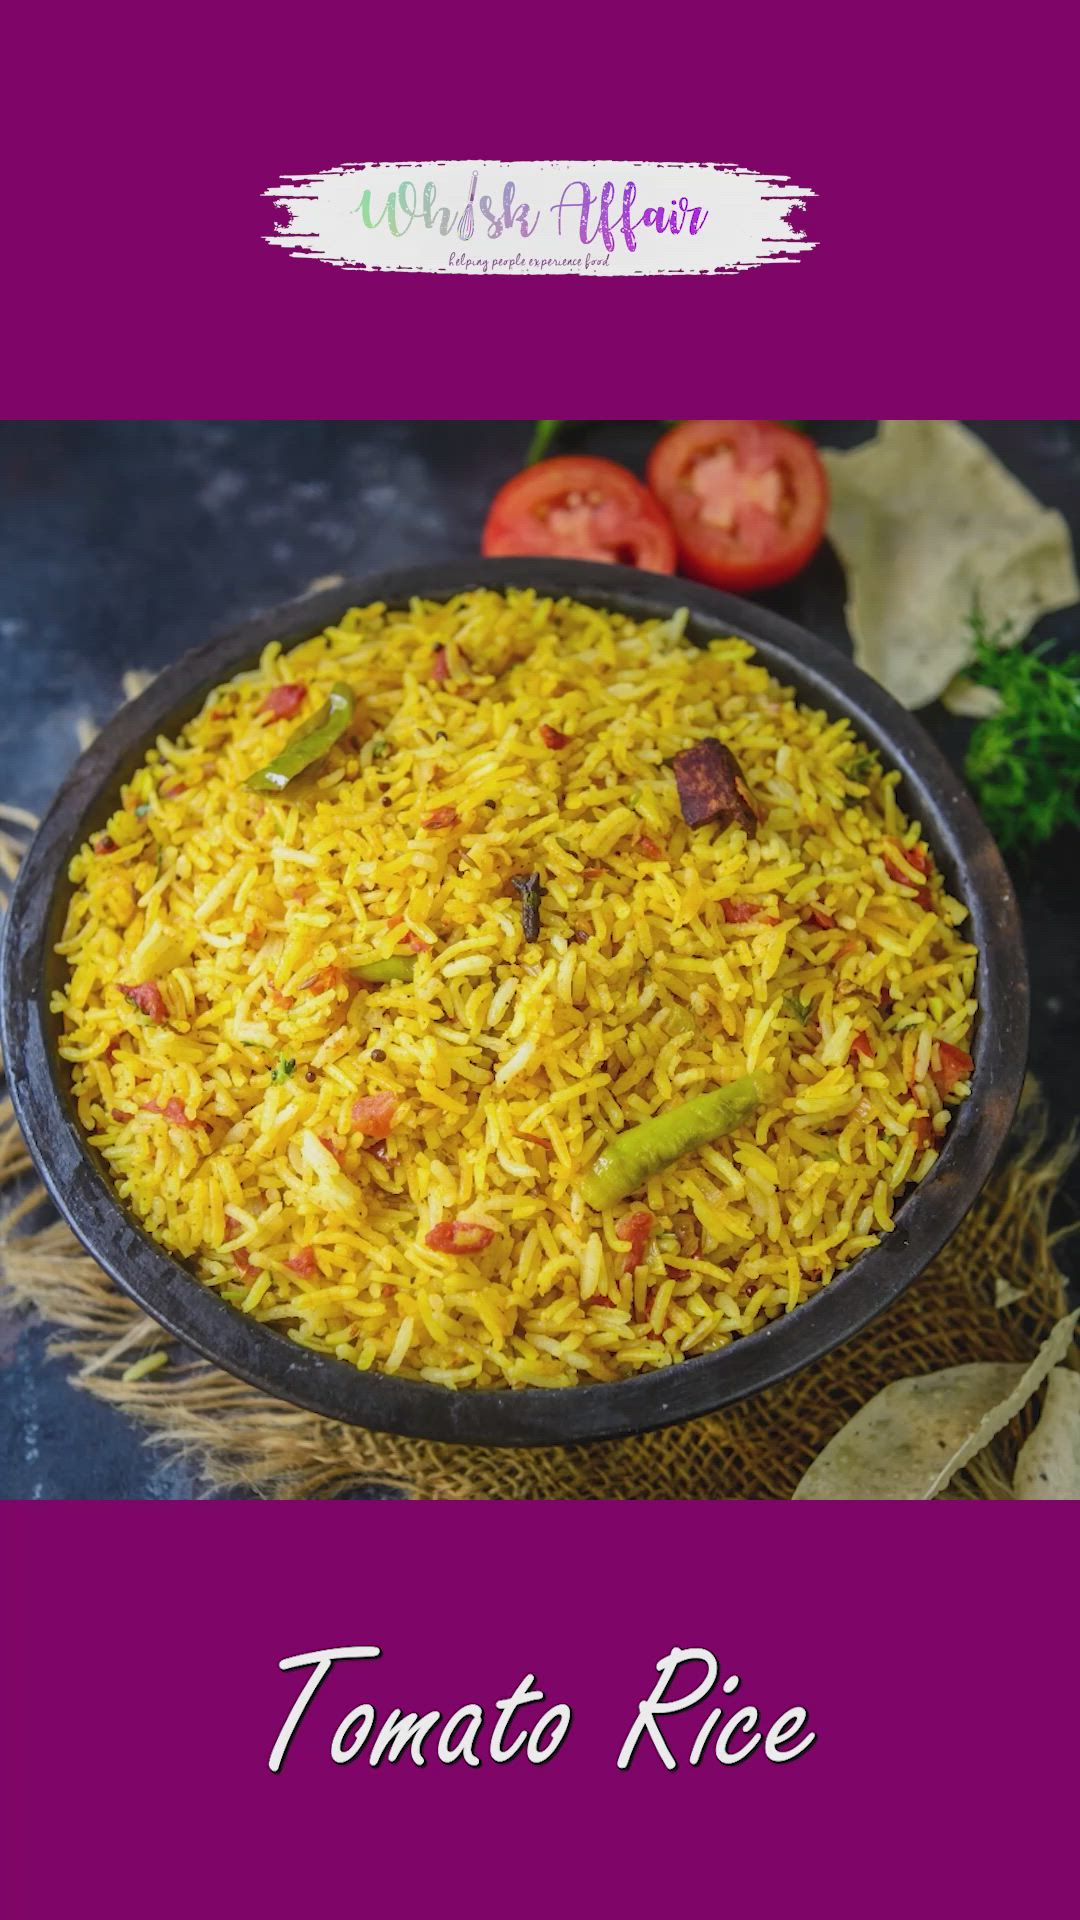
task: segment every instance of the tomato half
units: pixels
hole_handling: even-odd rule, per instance
[[[677,555],[675,535],[667,517],[650,492],[626,468],[605,459],[587,456],[565,456],[539,462],[516,475],[501,488],[491,505],[481,540],[484,555],[550,555],[635,566],[662,573],[674,573]]]
[[[693,578],[740,593],[778,584],[792,577],[808,562],[823,538],[828,503],[827,479],[814,443],[797,431],[769,421],[685,421],[664,435],[654,448],[647,465],[648,484],[674,524],[682,570]]]

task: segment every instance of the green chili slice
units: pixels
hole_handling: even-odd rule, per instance
[[[324,759],[352,722],[355,704],[354,695],[348,686],[341,682],[332,684],[328,698],[315,714],[292,733],[281,751],[270,763],[254,772],[243,783],[254,792],[280,792],[295,778]]]
[[[769,1074],[754,1073],[685,1102],[616,1136],[599,1154],[579,1184],[586,1203],[598,1210],[615,1205],[683,1155],[692,1152],[733,1130],[754,1112],[768,1096],[773,1085]]]
[[[412,980],[416,962],[415,955],[387,956],[351,967],[350,971],[355,978],[369,983],[382,983]]]

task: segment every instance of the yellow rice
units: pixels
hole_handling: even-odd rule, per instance
[[[795,1306],[889,1230],[903,1190],[930,1170],[950,1113],[934,1088],[941,1041],[966,1049],[974,1015],[975,950],[959,934],[966,910],[933,879],[930,909],[894,872],[920,834],[896,804],[897,774],[870,765],[849,724],[803,707],[733,638],[696,650],[673,623],[635,622],[567,601],[485,591],[393,612],[371,605],[284,655],[276,646],[208,700],[175,741],[161,738],[123,792],[123,805],[72,861],[73,896],[60,948],[70,974],[57,999],[81,1122],[144,1228],[238,1309],[343,1362],[457,1386],[549,1386],[622,1377],[720,1347]],[[609,1213],[592,1213],[578,1193],[578,1176],[615,1132],[756,1067],[779,1076],[776,1099],[732,1136],[678,1162]],[[272,686],[303,682],[308,716],[338,679],[358,694],[352,731],[319,770],[277,796],[256,796],[241,783],[278,751],[298,722],[259,711]],[[765,816],[757,834],[683,824],[670,757],[710,733],[732,748]],[[412,982],[359,990],[320,971],[400,952],[407,934],[424,942]],[[350,1121],[355,1098],[387,1091],[400,1099],[382,1161]],[[433,1252],[426,1232],[456,1218],[497,1230],[474,1257]],[[538,869],[543,883],[540,940],[527,946],[509,876]],[[643,1262],[629,1274],[619,1223],[637,1207],[654,1216]],[[118,988],[157,982],[168,1020],[147,1019]],[[761,921],[729,925],[722,901],[758,902]],[[449,830],[419,824],[444,805],[461,816]],[[542,722],[571,736],[562,752],[542,743]],[[316,1271],[298,1275],[285,1263],[310,1247]],[[177,1126],[159,1111],[172,1099],[196,1125]],[[438,645],[450,678],[431,676]],[[873,1058],[850,1051],[865,1032]]]

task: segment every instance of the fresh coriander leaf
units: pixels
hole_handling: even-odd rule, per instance
[[[294,1058],[288,1058],[283,1055],[280,1056],[271,1073],[271,1081],[277,1084],[282,1084],[295,1072],[296,1062]]]
[[[848,762],[841,766],[840,770],[846,779],[864,784],[868,776],[876,776],[880,771],[880,762],[876,752],[868,751],[856,755]]]
[[[784,1011],[804,1027],[813,1010],[813,1002],[803,1001],[797,994],[785,993],[782,1004]]]
[[[969,674],[975,683],[995,689],[1002,703],[999,710],[976,723],[965,758],[965,770],[987,823],[1006,852],[1047,842],[1062,826],[1080,826],[1080,655],[1057,662],[1048,657],[1049,642],[1030,649],[1003,646],[1003,634],[991,635],[977,609],[969,618],[975,657]]]

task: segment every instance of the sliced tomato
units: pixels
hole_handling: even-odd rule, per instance
[[[695,578],[739,593],[782,583],[807,564],[823,538],[828,502],[827,477],[816,447],[803,433],[769,421],[682,421],[655,445],[647,465],[648,485],[674,524],[682,570]]]
[[[635,566],[663,574],[676,571],[676,539],[669,520],[650,492],[624,466],[592,456],[567,456],[539,462],[515,476],[500,489],[489,510],[482,537],[484,555],[550,555]]]

